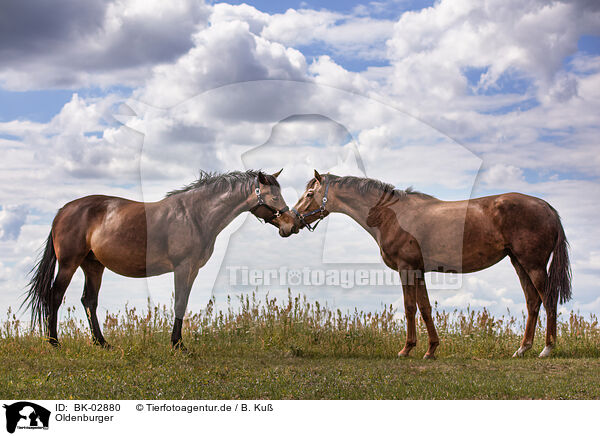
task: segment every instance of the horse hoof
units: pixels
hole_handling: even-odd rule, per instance
[[[514,358],[519,357],[523,357],[526,351],[528,351],[531,347],[531,345],[523,347],[522,345],[512,356]]]
[[[182,353],[187,353],[188,350],[187,349],[183,343],[182,341],[178,341],[177,343],[173,344],[172,348],[174,351],[178,351]]]
[[[545,346],[545,347],[539,355],[539,358],[545,358],[550,356],[553,348],[552,346]]]
[[[400,358],[407,358],[409,357],[409,353],[406,353],[400,352],[396,355]]]
[[[98,346],[105,349],[110,349],[113,347],[103,339],[102,340],[98,340],[94,338],[92,341],[93,345]]]
[[[60,348],[61,346],[60,342],[56,339],[54,338],[50,338],[48,341],[52,347],[53,346],[55,348]]]
[[[435,355],[431,354],[425,354],[423,357],[424,360],[434,360],[436,359]]]

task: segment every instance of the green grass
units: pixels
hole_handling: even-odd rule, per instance
[[[600,398],[600,329],[595,315],[585,319],[573,313],[559,324],[558,346],[550,360],[535,357],[543,347],[544,330],[540,319],[534,348],[526,358],[514,359],[510,357],[519,344],[523,321],[509,315],[495,319],[486,311],[436,312],[436,324],[441,340],[436,361],[422,361],[427,342],[424,325],[419,323],[419,344],[408,360],[395,357],[404,342],[404,324],[390,306],[377,313],[343,313],[290,295],[287,301],[279,303],[273,298],[260,302],[253,296],[240,297],[239,305],[229,304],[225,312],[215,311],[212,300],[203,313],[187,316],[184,326],[184,339],[189,353],[173,352],[169,345],[172,313],[164,307],[154,307],[140,315],[133,309],[114,315],[107,315],[103,330],[113,349],[107,350],[92,345],[87,327],[75,317],[72,308],[61,326],[61,348],[54,349],[35,333],[25,331],[11,313],[0,334],[0,356],[4,365],[0,377],[0,397],[10,399],[394,399],[593,399]]]

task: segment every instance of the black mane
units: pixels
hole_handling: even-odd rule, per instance
[[[324,174],[323,177],[331,183],[341,187],[347,186],[356,188],[359,193],[364,195],[374,191],[378,193],[393,193],[402,197],[403,196],[413,195],[428,199],[436,199],[432,196],[415,190],[411,187],[406,188],[405,190],[396,189],[393,185],[375,179],[350,176],[339,176],[328,174]],[[312,188],[316,182],[315,177],[307,183],[306,189]]]
[[[169,197],[175,195],[183,193],[196,189],[210,186],[219,191],[228,189],[232,189],[239,184],[241,188],[247,190],[252,189],[260,170],[234,171],[224,173],[208,172],[201,170],[197,180],[179,189],[173,190],[167,193],[165,197]],[[263,172],[268,185],[280,186],[276,178],[272,175]]]

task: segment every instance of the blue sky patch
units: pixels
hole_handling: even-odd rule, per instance
[[[468,67],[463,70],[463,75],[467,78],[469,87],[474,87],[478,86],[480,80],[482,75],[483,75],[488,71],[488,67]]]
[[[14,135],[6,134],[0,132],[0,139],[2,139],[12,141],[18,141],[22,138]]]
[[[489,115],[501,115],[517,111],[524,112],[532,109],[539,106],[541,104],[536,98],[532,97],[513,104],[507,105],[496,109],[485,111],[480,111],[481,113]]]
[[[0,87],[0,122],[5,122],[15,120],[27,120],[42,123],[47,123],[56,115],[61,111],[65,104],[71,101],[73,94],[77,93],[80,97],[85,99],[92,98],[100,98],[112,93],[125,97],[131,96],[132,88],[124,86],[112,86],[114,87],[104,88],[95,87],[72,90],[60,90],[56,89],[28,91],[11,91],[5,90]]]
[[[26,119],[36,122],[45,123],[51,120],[62,108],[67,103],[71,100],[73,91],[69,90],[45,90],[18,92],[4,90],[0,87],[0,122],[4,122],[19,119]]]
[[[467,80],[469,88],[467,92],[471,95],[483,95],[490,96],[506,94],[515,94],[526,95],[533,85],[533,81],[515,71],[511,71],[503,74],[493,83],[486,87],[479,87],[481,78],[488,72],[489,67],[468,67],[463,69],[463,74]],[[530,102],[525,106],[528,106],[532,103]]]
[[[587,54],[598,55],[600,54],[600,36],[592,35],[584,35],[579,38],[578,44],[578,50]]]
[[[555,143],[564,141],[567,138],[575,133],[575,129],[573,127],[569,127],[564,129],[559,130],[545,129],[541,129],[538,137],[540,141],[544,142]]]
[[[372,17],[379,18],[396,19],[404,12],[411,10],[417,10],[432,6],[436,2],[433,0],[413,0],[403,1],[385,0],[366,3],[359,0],[311,0],[307,1],[297,0],[285,0],[281,1],[267,0],[255,0],[251,2],[241,0],[227,1],[227,3],[237,5],[244,3],[250,4],[259,10],[270,14],[283,13],[289,9],[307,9],[320,10],[324,9],[342,13],[350,13],[358,7],[362,7]],[[220,3],[216,1],[212,4]]]
[[[84,133],[84,136],[89,137],[94,137],[99,139],[103,137],[103,131],[90,131]]]
[[[511,73],[506,73],[501,75],[495,83],[484,90],[482,90],[482,94],[487,95],[510,94],[524,94],[529,90],[533,83],[532,80],[521,76],[517,73],[513,72]]]
[[[306,58],[308,63],[311,63],[320,56],[326,55],[330,56],[333,61],[347,70],[353,72],[361,72],[367,70],[368,67],[382,67],[391,65],[388,59],[366,59],[337,52],[326,44],[321,42],[317,42],[306,46],[298,46],[299,48]]]

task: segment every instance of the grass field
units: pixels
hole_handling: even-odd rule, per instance
[[[509,315],[496,319],[486,311],[436,312],[436,325],[442,341],[435,361],[422,361],[427,342],[424,325],[419,322],[419,345],[408,360],[395,357],[404,340],[404,323],[390,306],[377,313],[344,313],[290,295],[287,301],[279,302],[274,299],[259,301],[252,295],[238,298],[223,311],[216,311],[212,300],[202,313],[188,316],[183,327],[187,353],[172,351],[169,344],[172,312],[164,307],[153,307],[141,314],[133,309],[107,316],[104,325],[105,337],[113,346],[109,351],[92,345],[87,326],[74,316],[74,308],[69,309],[67,319],[61,325],[61,348],[55,350],[38,335],[24,330],[11,313],[3,324],[0,337],[0,356],[3,368],[0,374],[0,397],[8,399],[374,399],[600,399],[600,327],[595,315],[586,319],[573,313],[560,321],[558,345],[552,358],[539,360],[536,356],[543,347],[543,319],[539,324],[534,347],[524,359],[510,358],[518,346],[524,321]]]

